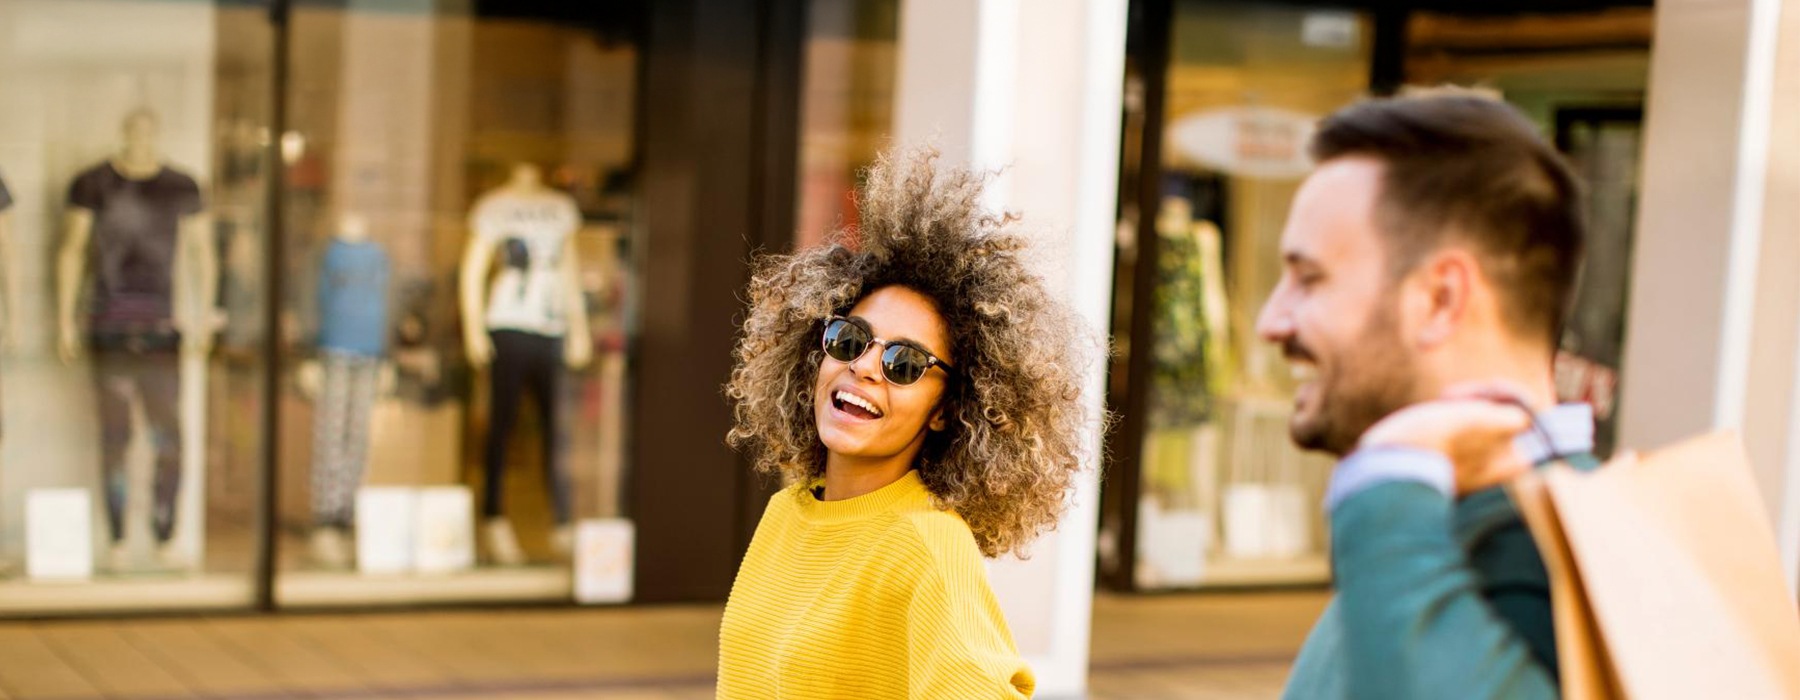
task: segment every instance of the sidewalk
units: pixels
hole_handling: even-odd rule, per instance
[[[609,609],[539,609],[12,623],[0,625],[0,700],[106,698],[137,700],[190,697],[276,699],[470,698],[676,700],[712,698],[718,605]],[[1324,603],[1324,593],[1124,597],[1101,595],[1095,603],[1092,700],[1134,700],[1274,697],[1303,636]]]

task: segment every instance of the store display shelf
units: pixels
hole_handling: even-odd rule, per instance
[[[138,612],[149,610],[216,610],[249,608],[254,602],[254,589],[249,576],[242,574],[212,574],[190,575],[169,574],[120,577],[103,576],[81,581],[42,581],[16,580],[0,581],[0,616],[58,614],[71,612],[92,613]]]
[[[366,575],[355,572],[296,571],[283,573],[277,578],[276,599],[282,607],[351,607],[371,605],[417,605],[467,603],[507,603],[570,600],[573,594],[572,575],[566,567],[543,567],[485,569],[438,575]]]
[[[1327,556],[1320,553],[1292,558],[1239,558],[1219,557],[1210,559],[1205,566],[1203,576],[1189,581],[1158,584],[1156,579],[1145,577],[1143,591],[1181,591],[1270,587],[1322,586],[1330,583],[1330,566]]]

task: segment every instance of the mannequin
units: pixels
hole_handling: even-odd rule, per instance
[[[469,220],[473,232],[460,271],[460,300],[467,356],[474,367],[491,367],[491,419],[484,460],[485,480],[483,539],[492,562],[510,567],[525,563],[510,521],[502,514],[506,448],[523,393],[531,391],[545,427],[543,445],[546,475],[555,516],[554,549],[566,556],[572,547],[569,479],[563,465],[557,399],[565,367],[580,369],[591,359],[592,347],[580,286],[573,234],[582,220],[574,198],[543,185],[540,169],[527,163],[514,167],[509,182],[479,198]],[[483,287],[496,260],[501,268],[489,289]]]
[[[310,549],[315,564],[328,569],[348,568],[352,560],[346,535],[352,524],[356,489],[360,486],[367,461],[372,409],[378,394],[391,389],[395,373],[384,360],[388,344],[388,302],[390,262],[380,245],[370,238],[367,223],[360,215],[343,215],[321,262],[317,287],[319,321],[318,356],[301,367],[300,378],[303,388],[314,397],[314,433],[311,474],[314,521]]]
[[[73,362],[90,348],[102,434],[101,447],[113,570],[131,569],[124,540],[128,479],[124,456],[132,438],[131,395],[140,397],[155,455],[152,527],[163,567],[186,569],[185,556],[172,545],[181,475],[180,357],[207,355],[219,320],[211,302],[216,298],[217,258],[203,215],[200,191],[193,178],[164,164],[157,147],[158,123],[154,113],[137,110],[124,121],[124,148],[115,156],[80,173],[70,187],[64,237],[57,262],[57,303],[60,353],[65,362]],[[94,280],[84,319],[79,313],[81,292],[91,273]]]

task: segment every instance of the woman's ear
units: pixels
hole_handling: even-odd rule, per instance
[[[947,427],[944,408],[940,405],[933,413],[927,424],[928,429],[933,432],[943,432]]]

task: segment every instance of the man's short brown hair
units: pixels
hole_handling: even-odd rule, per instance
[[[1384,164],[1376,224],[1389,244],[1390,268],[1397,277],[1411,271],[1426,255],[1452,242],[1470,244],[1499,292],[1504,318],[1516,332],[1557,342],[1579,273],[1585,238],[1580,185],[1567,164],[1519,111],[1501,101],[1462,92],[1365,100],[1324,118],[1311,145],[1311,156],[1320,163],[1346,157],[1369,157]]]

